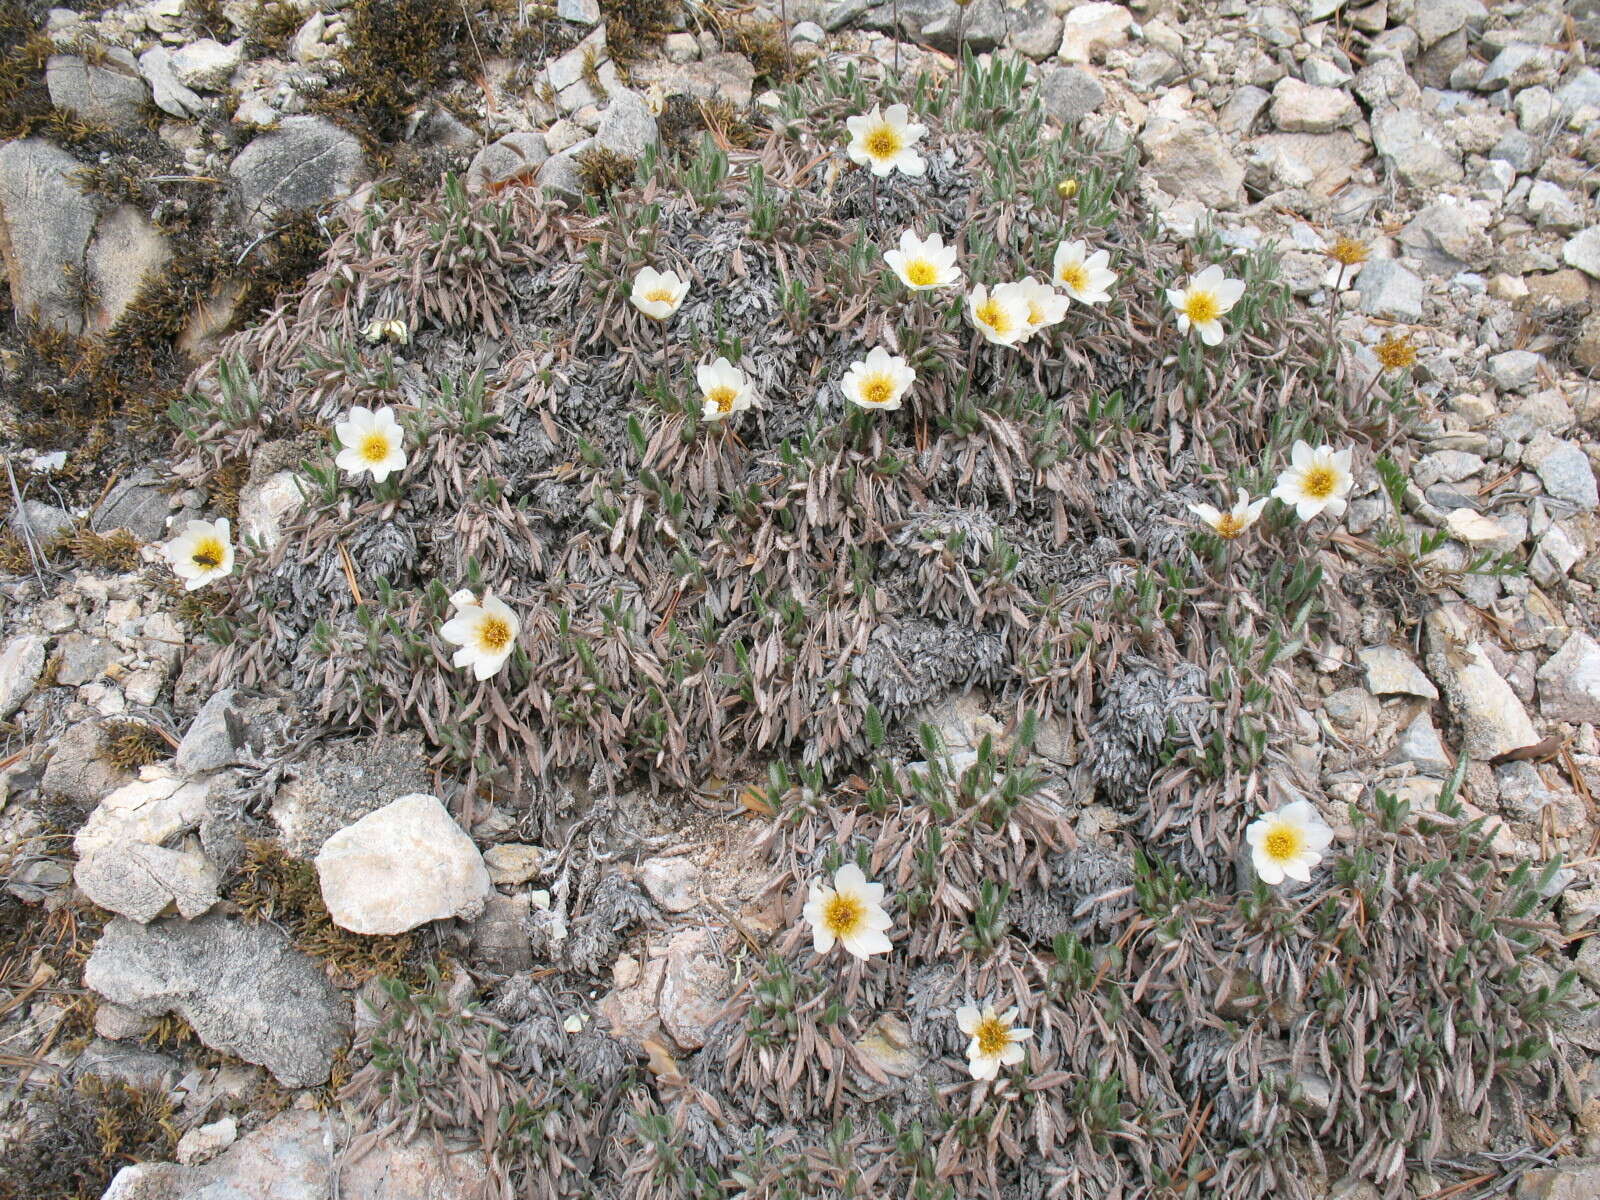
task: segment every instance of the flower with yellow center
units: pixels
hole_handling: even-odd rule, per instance
[[[713,363],[701,363],[696,369],[697,381],[702,393],[702,418],[708,421],[719,421],[753,407],[755,402],[753,389],[744,372],[730,363],[727,358],[719,356]]]
[[[212,522],[190,520],[181,534],[163,546],[163,553],[175,575],[184,580],[185,590],[192,591],[228,575],[233,568],[234,554],[230,539],[230,524],[225,517]]]
[[[811,926],[815,953],[828,954],[837,942],[851,955],[864,960],[874,954],[887,953],[893,948],[886,932],[893,924],[882,904],[884,889],[881,884],[868,882],[860,868],[851,862],[837,868],[831,889],[815,881],[810,886],[808,900],[803,910],[803,919]]]
[[[664,321],[676,313],[681,306],[689,289],[689,283],[672,272],[661,272],[648,266],[641,269],[636,276],[629,300],[639,311],[655,320]]]
[[[1307,882],[1333,838],[1333,832],[1309,802],[1299,799],[1274,812],[1265,814],[1247,828],[1246,834],[1255,870],[1262,881],[1270,885],[1278,885],[1286,878]]]
[[[957,252],[954,246],[945,246],[940,235],[936,233],[925,239],[920,239],[909,229],[900,234],[899,248],[885,252],[885,260],[905,286],[913,290],[929,290],[949,286],[958,282],[962,274],[956,263]]]
[[[1270,497],[1264,497],[1252,503],[1245,489],[1239,488],[1238,498],[1231,510],[1223,511],[1206,504],[1190,504],[1188,508],[1220,537],[1226,540],[1235,540],[1256,522]]]
[[[868,167],[876,177],[884,177],[896,170],[909,176],[923,176],[926,164],[914,147],[926,132],[926,126],[909,121],[909,108],[903,104],[894,104],[881,111],[878,105],[868,114],[849,117],[846,123],[851,139],[846,153],[854,163]]]
[[[1341,234],[1326,251],[1327,255],[1343,267],[1355,266],[1367,262],[1370,256],[1370,251],[1364,243]]]
[[[1224,332],[1220,318],[1232,308],[1243,294],[1245,285],[1242,281],[1225,278],[1221,266],[1211,265],[1191,278],[1183,289],[1168,289],[1167,296],[1178,315],[1177,321],[1180,333],[1187,333],[1193,326],[1206,346],[1215,346],[1223,340]]]
[[[1383,370],[1401,370],[1413,366],[1417,360],[1416,348],[1409,335],[1396,335],[1390,334],[1381,339],[1376,345],[1374,352]]]
[[[408,327],[404,321],[398,319],[374,320],[363,329],[364,337],[370,342],[375,343],[386,340],[402,345],[407,344],[410,339]]]
[[[1020,281],[1000,285],[995,292],[1017,296],[1025,307],[1027,328],[1021,340],[1026,340],[1042,329],[1060,322],[1064,317],[1070,305],[1069,299],[1044,282],[1030,277]]]
[[[1006,346],[1014,346],[1031,331],[1028,320],[1028,305],[1024,297],[1013,287],[1008,290],[1008,285],[1000,285],[990,292],[985,285],[977,285],[967,296],[968,319],[989,343]]]
[[[1077,302],[1086,304],[1107,303],[1110,298],[1108,288],[1118,280],[1116,273],[1108,269],[1109,253],[1103,249],[1090,255],[1086,241],[1074,240],[1061,243],[1055,252],[1053,268],[1053,278],[1055,285]]]
[[[847,400],[862,409],[891,411],[899,408],[903,395],[915,381],[915,372],[904,358],[889,354],[883,347],[875,347],[864,360],[852,362],[839,386]]]
[[[970,1073],[975,1080],[994,1080],[1001,1066],[1012,1066],[1022,1061],[1025,1052],[1019,1043],[1031,1035],[1031,1029],[1014,1025],[1018,1010],[1015,1006],[1000,1014],[990,1004],[980,1010],[969,1005],[957,1009],[956,1019],[961,1032],[971,1038],[967,1051]]]
[[[520,626],[517,618],[507,605],[487,588],[480,602],[470,590],[462,589],[449,598],[456,611],[455,615],[441,627],[440,635],[446,641],[458,647],[451,662],[458,668],[470,667],[476,679],[482,681],[498,673],[512,653]]]
[[[1325,511],[1336,518],[1343,514],[1347,506],[1346,496],[1354,484],[1350,469],[1351,452],[1349,448],[1335,452],[1328,445],[1312,449],[1306,442],[1297,440],[1291,450],[1291,466],[1279,474],[1272,496],[1294,507],[1301,520],[1308,521]]]
[[[336,457],[336,466],[352,474],[370,473],[374,482],[381,483],[392,473],[405,467],[407,459],[403,446],[403,431],[395,417],[392,408],[386,406],[374,412],[362,406],[353,406],[345,419],[335,425],[336,436],[342,448]]]

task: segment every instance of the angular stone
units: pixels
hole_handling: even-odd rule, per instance
[[[1511,350],[1490,357],[1487,365],[1497,387],[1503,392],[1524,391],[1537,382],[1544,359],[1540,354],[1524,350]]]
[[[79,632],[63,635],[58,644],[59,661],[56,676],[57,683],[69,686],[79,686],[98,680],[115,656],[115,649],[108,641]]]
[[[172,53],[172,67],[179,80],[188,88],[217,92],[227,88],[234,72],[242,62],[243,46],[242,40],[225,45],[209,38],[200,38],[183,46]]]
[[[133,782],[133,772],[116,766],[108,756],[107,722],[97,718],[78,722],[55,740],[49,761],[40,780],[40,788],[47,794],[88,806],[97,805],[102,798],[117,788]]]
[[[310,210],[349,195],[368,173],[359,139],[323,117],[302,115],[285,118],[276,129],[258,136],[241,152],[228,169],[237,187],[240,202],[248,218],[276,210]]]
[[[1468,269],[1478,270],[1489,266],[1495,248],[1487,232],[1492,216],[1488,205],[1474,201],[1461,201],[1446,196],[1423,209],[1402,229],[1400,241],[1426,269],[1436,274],[1453,275]]]
[[[197,850],[181,852],[141,843],[133,842],[102,847],[79,860],[74,869],[74,882],[95,904],[145,925],[173,906],[183,918],[198,917],[218,902],[219,875],[215,867]]]
[[[1076,67],[1053,68],[1041,66],[1040,97],[1047,114],[1064,125],[1070,126],[1097,110],[1106,98],[1105,90],[1089,71]]]
[[[97,532],[104,533],[123,528],[145,543],[162,539],[166,529],[166,519],[170,510],[166,495],[156,486],[157,476],[150,468],[141,468],[127,478],[114,485],[94,511],[90,526]]]
[[[1411,323],[1420,321],[1423,314],[1424,285],[1422,279],[1392,259],[1373,259],[1364,265],[1354,284],[1361,295],[1361,310],[1373,315],[1392,318]]]
[[[670,942],[658,1002],[660,1020],[666,1031],[681,1048],[694,1051],[704,1045],[710,1030],[725,1006],[730,989],[729,972],[712,933],[704,928],[677,933]]]
[[[89,122],[107,126],[114,130],[127,131],[139,128],[151,96],[140,74],[137,61],[131,53],[119,47],[101,48],[93,62],[76,55],[51,55],[46,62],[46,84],[52,104]]]
[[[1281,131],[1295,133],[1328,133],[1353,123],[1360,117],[1360,111],[1353,98],[1341,88],[1312,86],[1290,77],[1285,77],[1274,87],[1272,105],[1272,120]]]
[[[492,883],[498,886],[515,886],[526,882],[538,875],[545,853],[539,846],[515,843],[505,843],[488,847],[482,855]]]
[[[466,184],[469,192],[498,187],[515,182],[533,183],[540,165],[551,155],[544,134],[533,132],[517,132],[508,134],[478,151],[467,169]]]
[[[1523,452],[1523,463],[1536,471],[1548,495],[1585,510],[1595,509],[1600,500],[1593,468],[1587,456],[1579,446],[1542,431],[1534,435]]]
[[[698,901],[696,891],[700,872],[689,859],[681,857],[652,858],[640,863],[638,870],[639,881],[653,901],[668,912],[681,913],[693,908]]]
[[[1559,651],[1540,668],[1537,674],[1541,714],[1549,718],[1574,722],[1594,722],[1600,719],[1600,644],[1585,632],[1576,631],[1569,635]]]
[[[1424,711],[1419,713],[1401,733],[1390,756],[1391,761],[1411,763],[1420,773],[1442,777],[1453,767],[1454,763],[1428,713]]]
[[[1380,645],[1361,650],[1358,655],[1367,675],[1367,687],[1375,695],[1403,694],[1434,699],[1438,697],[1438,690],[1406,652],[1394,646]]]
[[[26,700],[41,676],[45,662],[48,640],[40,635],[24,634],[9,639],[0,653],[0,719],[10,718]]]
[[[202,97],[181,82],[172,66],[172,55],[166,47],[158,45],[145,50],[138,59],[141,73],[151,89],[154,102],[163,112],[182,120],[196,118],[206,110],[206,104]]]
[[[594,146],[628,159],[638,159],[650,147],[659,143],[660,137],[655,118],[645,100],[636,93],[624,90],[613,94],[595,135]]]
[[[1562,254],[1563,261],[1568,265],[1576,268],[1595,279],[1600,279],[1600,225],[1590,227],[1568,239],[1563,247]]]
[[[1428,615],[1427,624],[1430,640],[1429,664],[1444,687],[1451,708],[1463,728],[1463,753],[1475,760],[1487,760],[1536,744],[1540,739],[1521,701],[1492,663],[1480,644],[1472,638],[1471,627],[1465,617],[1453,609],[1439,609]]]
[[[1058,55],[1060,61],[1067,64],[1086,63],[1127,41],[1133,22],[1132,13],[1124,6],[1101,2],[1078,4],[1063,15],[1063,35]]]
[[[81,859],[102,848],[133,843],[160,845],[176,835],[197,828],[207,811],[209,788],[205,783],[186,783],[163,766],[149,766],[141,771],[140,778],[113,791],[103,799],[74,836],[73,851]]]
[[[1140,143],[1147,160],[1147,175],[1158,188],[1179,200],[1197,202],[1211,209],[1233,209],[1243,204],[1245,172],[1215,129],[1199,120],[1183,120],[1175,122],[1152,121],[1141,136]]]
[[[175,1011],[190,1025],[205,1045],[267,1068],[286,1087],[312,1087],[328,1081],[335,1054],[346,1042],[348,1011],[318,963],[291,947],[287,935],[269,923],[250,924],[211,914],[193,921],[166,919],[144,926],[118,917],[107,926],[84,967],[85,985],[108,999],[149,1017]]]
[[[1449,145],[1437,124],[1415,109],[1388,108],[1372,113],[1371,124],[1374,145],[1388,167],[1408,186],[1420,189],[1432,189],[1460,181],[1463,175],[1459,153]]]
[[[1360,166],[1364,151],[1360,142],[1348,132],[1340,131],[1328,134],[1274,133],[1255,138],[1247,145],[1252,164],[1256,168],[1265,168],[1276,187],[1302,188],[1319,197],[1330,197],[1346,183]]]
[[[1487,11],[1481,0],[1417,0],[1412,22],[1422,47],[1426,49],[1445,38],[1467,28],[1481,28],[1487,17]]]
[[[239,707],[237,690],[229,688],[215,694],[201,707],[177,749],[174,765],[182,775],[191,776],[219,769],[237,762],[247,743],[246,728]]]
[[[72,176],[84,166],[70,154],[37,137],[0,144],[0,253],[9,279],[14,311],[19,321],[32,321],[77,335],[84,331],[82,289],[74,283],[74,273],[80,273],[98,216],[97,204],[77,187]]]
[[[282,540],[284,523],[304,509],[307,495],[311,490],[310,482],[295,472],[285,470],[274,473],[263,480],[246,485],[239,493],[239,530],[241,537],[253,537],[264,551],[273,549]]]
[[[314,860],[326,905],[336,925],[365,934],[400,934],[430,921],[458,917],[472,919],[482,912],[492,884],[479,852],[436,797],[414,793],[404,796],[336,833],[326,841]]]

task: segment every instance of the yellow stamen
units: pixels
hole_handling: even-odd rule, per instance
[[[1220,514],[1219,518],[1215,526],[1215,530],[1220,537],[1227,540],[1233,540],[1237,538],[1244,532],[1245,524],[1241,519],[1229,512]]]
[[[1302,840],[1298,831],[1283,825],[1271,830],[1264,839],[1263,848],[1268,858],[1274,862],[1280,863],[1290,861],[1300,854],[1302,847]]]
[[[1333,492],[1337,481],[1335,472],[1330,467],[1312,467],[1303,474],[1301,489],[1306,496],[1320,500],[1329,497]]]
[[[1190,292],[1186,297],[1183,311],[1194,324],[1204,324],[1216,320],[1220,313],[1220,308],[1214,293],[1202,292]]]
[[[1363,243],[1347,236],[1339,236],[1328,251],[1329,256],[1344,266],[1351,266],[1366,262],[1369,257],[1369,251]]]
[[[861,398],[869,404],[881,405],[890,401],[893,394],[893,383],[887,376],[879,375],[870,377],[862,384],[860,390]]]
[[[877,159],[889,159],[898,154],[901,148],[900,138],[891,127],[883,124],[868,134],[865,140],[865,148],[870,156]]]
[[[708,391],[705,395],[706,402],[712,405],[718,413],[725,414],[729,413],[732,409],[737,393],[735,389],[724,385],[715,387]]]
[[[1059,282],[1068,289],[1074,291],[1086,290],[1088,286],[1088,274],[1086,269],[1082,264],[1068,263],[1063,265],[1059,273]]]
[[[826,929],[838,939],[854,934],[863,926],[866,914],[864,904],[855,896],[834,892],[824,906],[823,918]]]
[[[201,542],[193,550],[191,558],[195,565],[204,569],[213,569],[221,565],[225,556],[225,549],[220,542],[214,539],[209,539]]]
[[[1003,337],[1011,331],[1012,322],[1004,306],[991,297],[981,304],[975,314],[978,321]]]
[[[1008,1028],[996,1016],[981,1020],[973,1036],[977,1039],[979,1053],[987,1058],[999,1055],[1010,1042]]]
[[[931,286],[936,282],[937,276],[936,269],[932,263],[926,260],[914,260],[906,264],[905,271],[907,279],[913,284],[919,286]]]
[[[646,293],[645,298],[648,301],[658,303],[672,303],[674,299],[674,295],[671,289],[661,287]]]
[[[510,627],[503,619],[492,615],[485,618],[479,628],[478,639],[481,647],[492,653],[498,653],[508,646],[512,637]]]
[[[390,452],[390,444],[388,436],[384,433],[373,431],[364,436],[360,448],[360,456],[366,462],[375,464],[383,462],[388,456]]]
[[[1375,354],[1384,370],[1404,369],[1415,364],[1417,358],[1415,347],[1409,336],[1391,336],[1382,338],[1375,348]]]

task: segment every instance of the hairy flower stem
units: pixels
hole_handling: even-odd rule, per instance
[[[898,84],[900,72],[900,29],[898,0],[893,0],[892,7],[892,21],[891,36],[894,44],[893,65],[893,72]]]
[[[877,176],[869,170],[870,223],[875,230],[879,224],[878,215],[878,196],[876,180]]]
[[[958,9],[955,42],[957,102],[959,106],[962,94],[964,55],[963,51],[964,23],[966,4],[962,0],[958,0]]]
[[[792,79],[794,75],[794,67],[791,26],[787,14],[787,0],[780,0],[780,19],[783,33],[786,75]]]

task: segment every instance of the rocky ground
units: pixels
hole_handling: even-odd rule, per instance
[[[1284,1195],[1533,1200],[1600,1196],[1600,9],[1592,0],[1318,0],[1282,4],[789,0],[786,9],[561,0],[557,7],[424,0],[153,0],[60,8],[4,0],[0,237],[9,295],[0,331],[6,473],[0,715],[0,1197]],[[1052,1138],[1033,1093],[969,1088],[959,1044],[929,1030],[939,975],[848,975],[848,994],[808,992],[816,975],[796,923],[827,849],[869,828],[887,879],[893,839],[924,829],[826,802],[878,786],[856,721],[821,748],[798,717],[784,736],[742,724],[737,748],[689,780],[597,715],[567,742],[468,743],[454,714],[494,709],[503,729],[537,727],[526,698],[459,700],[447,719],[405,696],[415,659],[346,677],[346,660],[300,653],[319,639],[354,638],[374,559],[405,550],[341,524],[338,539],[304,519],[307,461],[365,364],[303,358],[320,351],[305,314],[342,322],[408,317],[409,356],[396,395],[411,396],[428,370],[548,370],[518,358],[571,295],[556,264],[573,226],[544,224],[551,210],[603,223],[609,189],[651,154],[692,156],[703,137],[735,157],[803,121],[788,88],[859,75],[949,79],[959,30],[981,70],[1012,61],[1047,120],[1105,174],[1127,153],[1125,217],[1156,261],[1188,264],[1196,246],[1239,264],[1268,246],[1300,315],[1274,326],[1306,341],[1251,368],[1284,398],[1320,369],[1377,414],[1338,425],[1360,447],[1357,483],[1344,519],[1319,532],[1304,563],[1322,569],[1291,659],[1269,660],[1271,750],[1225,779],[1228,802],[1311,796],[1345,842],[1378,794],[1483,824],[1490,845],[1469,851],[1495,881],[1529,867],[1541,893],[1508,919],[1539,929],[1539,953],[1501,983],[1535,993],[1565,978],[1526,1070],[1429,1119],[1448,1129],[1405,1128],[1409,1093],[1385,1098],[1404,1154],[1368,1154],[1333,1131],[1362,1104],[1346,1073],[1295,1056],[1282,1094],[1303,1122],[1281,1132],[1262,1079],[1231,1093],[1227,1046],[1205,1067],[1147,1065],[1107,1129],[1084,1099]],[[1157,850],[1229,901],[1243,820],[1167,829],[1175,810],[1122,808],[1109,786],[1107,713],[1135,703],[1126,675],[1052,691],[1033,738],[1019,738],[1019,693],[998,676],[881,703],[891,720],[886,756],[956,756],[959,769],[988,734],[1043,782],[973,860],[1016,870],[1011,926],[1029,929],[1028,893],[1079,869],[1084,848]],[[1215,1009],[1192,1027],[1150,977],[1183,977],[1180,937],[1138,958],[1154,903],[1129,866],[1069,893],[1097,981],[1133,958],[1123,996],[1156,1042],[1229,1037],[1259,1053],[1250,1005],[1206,977]],[[400,301],[431,231],[488,198],[507,202],[494,253],[515,240],[530,282]],[[251,599],[226,609],[165,571],[159,546],[190,518],[228,516],[267,568],[241,568]],[[1177,478],[1173,463],[1217,465],[1164,421],[1142,447],[1175,478],[1165,500],[1129,491],[1126,539],[1151,565],[1185,554],[1181,523],[1216,488]],[[531,421],[498,447],[509,477],[559,511],[571,467]],[[1075,942],[1040,935],[988,971],[964,943],[966,980],[1060,980]],[[807,995],[857,1009],[847,1031],[796,1024]],[[943,1127],[818,1125],[821,1108],[867,1121],[875,1104]],[[1240,1150],[1261,1129],[1284,1138],[1292,1182]],[[1234,595],[1214,632],[1270,621],[1273,602]],[[1128,1161],[1125,1176],[1063,1166],[1069,1142]],[[1068,1047],[1037,1088],[1072,1089],[1088,1077]],[[1197,787],[1152,762],[1123,791]],[[264,389],[220,377],[216,354],[247,355]],[[492,561],[493,538],[468,522],[429,536],[470,542]],[[864,1192],[839,1161],[903,1170]],[[786,1012],[799,1045],[747,1041]],[[830,214],[849,229],[873,216],[856,192]],[[1216,684],[1215,663],[1190,652],[1193,691]],[[942,900],[982,931],[979,894]],[[1219,622],[1203,580],[1175,591]],[[684,246],[713,236],[668,205]],[[1139,887],[1144,926],[1108,911]],[[1128,459],[1093,458],[1108,489]],[[966,204],[954,167],[938,203]],[[771,777],[752,758],[787,759],[795,773]],[[1349,264],[1330,255],[1337,238],[1361,243]],[[528,1079],[560,1078],[566,1091],[541,1094]]]

